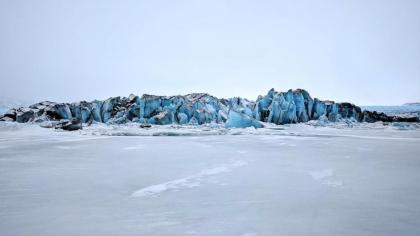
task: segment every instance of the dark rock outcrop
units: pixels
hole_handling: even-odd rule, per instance
[[[82,129],[82,124],[81,120],[80,120],[76,118],[69,120],[65,120],[60,122],[54,126],[57,129],[61,129],[69,131],[73,131]]]
[[[373,111],[374,112],[369,111],[365,111],[362,113],[363,121],[366,122],[374,122],[378,121],[387,122],[419,122],[419,117],[408,117],[390,116],[385,114],[385,113]]]
[[[25,108],[20,108],[16,110],[16,121],[20,123],[23,123],[31,121],[35,116],[35,111],[37,111],[37,109]]]

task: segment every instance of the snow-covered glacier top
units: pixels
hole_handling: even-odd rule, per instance
[[[401,106],[366,106],[360,107],[365,110],[372,111],[382,112],[388,115],[395,116],[408,116],[410,117],[415,116],[420,117],[420,103],[408,103]]]
[[[83,123],[91,124],[93,122],[113,124],[138,123],[150,125],[167,125],[172,124],[187,125],[220,124],[227,128],[234,127],[247,127],[262,128],[266,123],[279,124],[285,124],[305,122],[312,120],[318,120],[337,121],[343,119],[348,119],[358,122],[374,122],[378,121],[389,122],[399,121],[418,122],[419,117],[406,117],[392,116],[373,111],[363,110],[359,107],[350,103],[336,103],[332,101],[324,101],[311,97],[307,91],[302,89],[290,90],[286,92],[278,92],[271,88],[265,96],[259,96],[257,100],[253,101],[238,97],[226,99],[220,99],[205,93],[196,93],[180,96],[161,96],[145,94],[141,96],[133,95],[126,97],[111,97],[103,101],[95,100],[90,102],[84,101],[72,103],[59,103],[47,101],[37,103],[27,107],[13,108],[0,117],[4,121],[14,121],[22,123],[29,122],[55,122],[65,120],[73,120],[69,125],[77,127]]]
[[[0,115],[1,115],[13,108],[19,107],[26,106],[29,104],[27,101],[25,101],[18,99],[13,99],[8,97],[0,96]]]

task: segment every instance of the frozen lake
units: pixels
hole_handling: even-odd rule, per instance
[[[247,130],[214,132],[207,130],[207,135],[201,136],[199,132],[179,131],[186,136],[111,136],[122,133],[117,129],[102,127],[69,133],[22,125],[8,125],[0,130],[0,235],[190,235],[236,235],[240,236],[287,235],[420,235],[420,129],[406,130],[382,126],[348,128],[314,127],[307,125],[293,125],[278,129],[257,131]]]

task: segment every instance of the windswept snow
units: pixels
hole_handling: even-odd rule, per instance
[[[130,196],[135,197],[141,197],[158,194],[170,190],[180,190],[184,188],[191,188],[200,186],[202,182],[206,181],[206,177],[223,173],[232,171],[232,169],[243,166],[249,163],[246,161],[239,160],[228,163],[216,167],[203,170],[196,174],[187,177],[169,181],[164,183],[159,184],[146,187],[139,190],[135,192]]]
[[[313,179],[317,180],[321,180],[325,178],[330,177],[333,175],[333,170],[331,169],[324,169],[326,170],[316,171],[311,171],[310,174]]]
[[[146,147],[143,145],[134,145],[136,146],[132,146],[124,147],[124,150],[136,150],[143,149]]]
[[[334,179],[334,173],[333,169],[323,169],[325,170],[315,171],[310,171],[309,173],[311,177],[315,180],[320,182],[321,184],[328,185],[334,187],[339,187],[343,185],[343,182],[339,180]]]

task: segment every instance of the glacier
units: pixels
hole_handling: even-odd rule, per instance
[[[123,124],[132,122],[152,125],[187,124],[201,125],[210,123],[223,124],[226,128],[243,127],[262,128],[266,122],[279,125],[306,122],[313,120],[326,119],[333,122],[343,119],[351,119],[361,122],[419,122],[419,118],[414,116],[407,117],[395,115],[390,115],[380,112],[365,110],[351,103],[337,103],[333,101],[324,101],[313,97],[304,89],[289,90],[285,92],[278,92],[271,88],[266,95],[260,96],[254,101],[238,97],[226,99],[220,99],[205,93],[195,93],[182,96],[161,96],[145,94],[141,96],[133,95],[126,97],[112,97],[103,101],[97,100],[89,102],[85,101],[69,103],[59,103],[47,101],[40,102],[26,107],[13,108],[6,112],[0,117],[0,121],[15,121],[21,123],[31,122],[40,124],[44,127],[58,127],[65,128],[70,126],[62,126],[63,121],[82,127],[82,123],[89,125],[94,122],[112,124]]]

